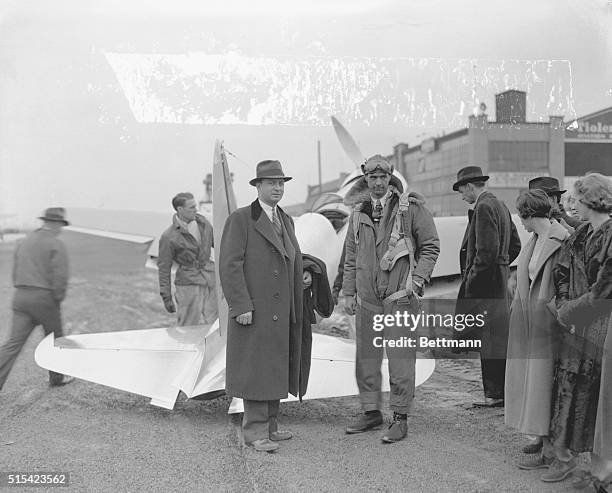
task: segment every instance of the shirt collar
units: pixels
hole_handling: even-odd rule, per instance
[[[270,218],[272,216],[273,212],[276,208],[276,206],[271,206],[258,199],[259,203],[262,208],[267,214]]]
[[[471,209],[474,209],[476,206],[478,202],[478,201],[482,195],[484,193],[487,191],[486,188],[483,188],[478,194],[474,203],[469,205],[470,210]]]
[[[190,228],[189,227],[189,223],[187,223],[181,219],[179,218],[178,214],[175,214],[174,218],[178,224],[186,229]],[[194,220],[195,222],[195,219]]]
[[[386,203],[386,202],[389,198],[391,194],[391,191],[390,188],[382,198],[379,199],[374,198],[371,194],[370,197],[373,205],[374,207],[378,199],[379,200],[383,208],[385,207]]]

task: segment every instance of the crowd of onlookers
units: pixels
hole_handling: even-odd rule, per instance
[[[524,226],[533,236],[521,249],[517,270],[516,289],[511,308],[505,387],[506,423],[534,439],[522,450],[534,458],[519,463],[519,468],[527,470],[543,469],[542,482],[557,482],[572,476],[576,488],[586,488],[593,485],[598,492],[610,491],[612,479],[612,334],[612,220],[612,180],[598,173],[590,173],[574,183],[569,202],[573,216],[567,216],[558,202],[564,190],[529,189],[517,198],[517,208]],[[578,453],[590,453],[590,467],[578,467]]]

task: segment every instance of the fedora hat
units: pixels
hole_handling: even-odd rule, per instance
[[[559,183],[557,179],[553,177],[544,176],[542,177],[537,177],[529,181],[529,190],[536,189],[541,190],[550,195],[558,194],[560,195],[566,192],[566,190],[560,190]]]
[[[60,222],[64,224],[64,226],[68,226],[70,224],[65,218],[65,209],[61,207],[51,207],[46,209],[43,216],[39,216],[39,219],[46,221],[56,222]]]
[[[266,160],[258,163],[256,169],[256,177],[252,179],[249,183],[253,186],[260,180],[265,179],[282,179],[286,182],[293,178],[285,175],[282,169],[281,163],[276,160]]]
[[[459,170],[457,174],[457,180],[452,187],[454,191],[458,191],[459,186],[469,183],[474,182],[483,182],[488,180],[489,176],[482,174],[482,169],[478,166],[468,166]]]

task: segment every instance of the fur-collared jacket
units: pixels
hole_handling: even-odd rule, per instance
[[[399,259],[390,271],[381,269],[381,260],[389,250],[389,244],[397,216],[400,211],[400,197],[405,205],[403,212],[405,216],[403,223],[408,226],[404,233],[411,241],[414,248],[413,278],[420,283],[428,283],[439,254],[439,240],[432,214],[425,206],[423,198],[414,194],[401,194],[401,188],[390,186],[391,193],[387,200],[378,225],[371,220],[372,203],[365,179],[362,178],[354,187],[354,192],[347,194],[348,199],[344,202],[354,206],[349,222],[345,246],[346,250],[342,291],[348,296],[357,295],[358,302],[382,309],[383,300],[405,287],[405,282],[410,266],[410,259],[406,256]]]

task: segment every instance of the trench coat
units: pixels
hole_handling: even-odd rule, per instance
[[[510,303],[508,291],[509,266],[517,257],[521,248],[520,238],[506,206],[490,192],[484,191],[477,199],[474,209],[468,212],[469,222],[465,232],[460,251],[461,281],[455,313],[476,315],[486,313],[485,322],[482,327],[456,334],[460,337],[481,338],[481,359],[504,359],[506,355]]]
[[[226,391],[228,395],[249,400],[274,400],[286,398],[288,393],[298,397],[302,349],[303,278],[302,257],[294,231],[293,221],[281,208],[277,208],[283,231],[283,240],[279,238],[257,199],[249,206],[238,209],[229,216],[225,224],[220,247],[220,277],[223,293],[229,305],[226,358]],[[241,325],[235,320],[237,316],[253,310],[253,322],[248,325]]]
[[[550,419],[554,365],[556,349],[562,329],[557,321],[555,302],[554,268],[557,262],[563,242],[569,237],[569,233],[558,221],[553,221],[537,261],[535,278],[530,282],[528,268],[538,236],[533,235],[520,254],[517,269],[517,286],[511,307],[505,385],[505,421],[508,426],[515,428],[521,433],[540,436],[548,436]]]

